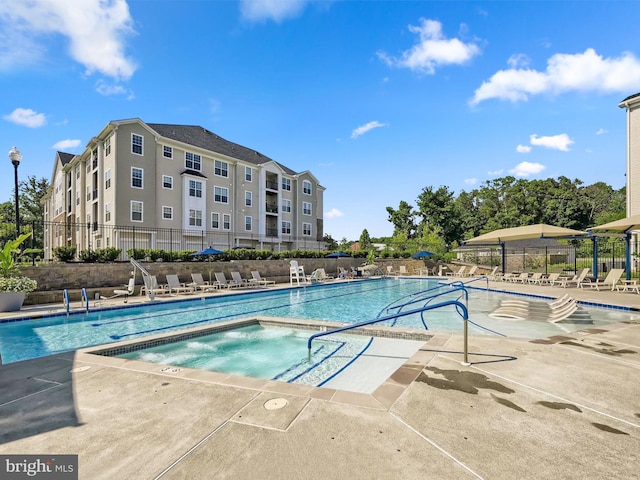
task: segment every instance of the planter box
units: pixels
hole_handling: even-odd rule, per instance
[[[5,312],[16,311],[20,310],[23,304],[26,294],[25,292],[0,292],[0,312]]]

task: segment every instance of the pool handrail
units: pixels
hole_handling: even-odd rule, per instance
[[[382,309],[380,313],[386,310],[387,312],[391,309],[397,309],[399,310],[405,307],[405,306],[421,302],[426,300],[427,302],[425,305],[429,303],[432,299],[444,295],[449,294],[453,292],[462,290],[465,297],[465,302],[469,303],[468,302],[468,290],[462,285],[457,285],[453,288],[449,289],[445,291],[438,292],[434,294],[429,296],[416,298],[403,304],[396,306],[389,306]],[[435,288],[430,289],[419,293],[427,293],[437,289]],[[453,284],[444,284],[441,286],[450,286]]]
[[[415,297],[421,295],[450,286],[450,284],[446,283],[439,283],[437,286],[429,288],[429,289],[409,294],[397,299],[383,307],[378,315],[382,314],[382,312],[387,311],[393,308],[401,308],[406,305],[415,302],[407,302],[398,307],[399,306],[394,306],[394,304],[409,297]]]
[[[458,314],[460,314],[464,321],[464,356],[463,365],[469,365],[468,358],[468,344],[467,339],[468,335],[468,310],[466,306],[458,300],[446,300],[436,304],[427,305],[414,309],[403,312],[400,312],[380,318],[365,321],[317,333],[310,336],[307,343],[309,360],[311,355],[312,341],[319,337],[341,332],[393,319],[399,317],[406,316],[451,305],[454,305]],[[459,312],[461,308],[462,313]]]
[[[460,280],[456,280],[452,282],[448,283],[441,282],[441,285],[467,285],[474,282],[481,280],[486,280],[486,286],[487,292],[489,289],[489,277],[485,275],[482,275],[469,280],[468,280],[464,282]]]
[[[85,306],[85,310],[88,314],[89,310],[89,297],[86,288],[83,287],[81,290],[81,294],[82,302],[83,302]]]

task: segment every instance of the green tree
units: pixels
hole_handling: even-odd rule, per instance
[[[368,250],[372,248],[372,242],[369,234],[367,230],[368,229],[364,229],[361,234],[359,240],[359,245],[361,250]]]
[[[326,244],[328,249],[331,250],[336,250],[338,247],[338,243],[335,239],[334,240],[330,234],[324,234],[323,238],[323,242]]]
[[[424,223],[423,228],[427,226],[436,231],[440,232],[446,244],[450,247],[454,242],[462,240],[464,230],[457,210],[453,192],[452,193],[447,186],[442,186],[433,191],[433,187],[425,187],[422,191],[418,198],[419,215]]]
[[[398,233],[404,233],[408,239],[415,237],[417,228],[415,222],[416,214],[412,211],[413,207],[403,200],[401,200],[398,209],[396,210],[391,207],[385,207],[388,214],[388,221],[394,225],[394,235]]]

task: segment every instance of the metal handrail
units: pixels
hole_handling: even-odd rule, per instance
[[[133,276],[135,280],[135,270],[137,269],[141,271],[142,279],[145,286],[146,294],[152,302],[155,298],[155,294],[152,283],[152,277],[148,271],[136,260],[130,257],[130,262],[134,268]]]
[[[392,309],[396,309],[400,310],[406,306],[424,301],[428,301],[425,305],[429,303],[432,299],[443,295],[462,290],[464,293],[465,298],[465,302],[468,302],[468,291],[464,286],[460,285],[446,291],[442,291],[426,297],[422,296],[418,298],[416,298],[401,305],[395,306],[389,306],[385,308],[387,312]],[[432,291],[438,288],[433,288],[419,293],[424,294]],[[440,288],[447,286],[451,286],[451,284],[440,285]],[[382,313],[385,309],[380,312]]]
[[[462,280],[458,280],[448,283],[441,283],[441,285],[465,285],[481,280],[486,280],[486,286],[487,292],[489,289],[489,277],[485,275],[481,275],[465,282],[460,281]]]
[[[310,336],[307,343],[309,361],[311,357],[312,340],[324,336],[378,323],[396,318],[410,315],[451,305],[456,306],[457,313],[460,314],[464,321],[464,360],[462,364],[469,365],[468,358],[468,344],[467,340],[468,334],[468,309],[464,304],[457,300],[448,300],[437,304],[429,305],[425,305],[421,307],[403,312],[398,312],[394,314],[372,320],[365,321],[334,329],[314,334]]]

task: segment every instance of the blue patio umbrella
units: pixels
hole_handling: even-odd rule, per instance
[[[224,252],[213,248],[213,247],[209,246],[209,247],[200,251],[192,253],[191,256],[196,257],[200,256],[203,257],[207,257],[207,260],[210,261],[212,256],[217,255],[224,254]],[[211,282],[211,268],[209,268],[209,282]]]
[[[349,257],[351,256],[343,252],[337,251],[339,252],[334,252],[325,256],[325,258],[340,258]]]
[[[434,252],[424,251],[420,251],[412,255],[412,258],[421,258],[430,257],[436,254],[432,253]]]

